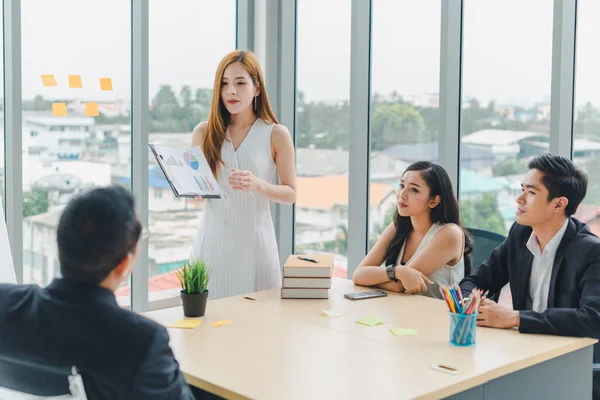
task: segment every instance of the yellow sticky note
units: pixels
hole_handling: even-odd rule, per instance
[[[100,78],[100,86],[101,90],[104,90],[109,91],[113,90],[112,81],[112,79],[110,78]]]
[[[99,116],[99,112],[98,103],[94,102],[86,102],[85,105],[85,111],[87,116],[96,117],[94,116]]]
[[[347,314],[341,311],[331,310],[321,310],[322,312],[323,313],[328,316],[334,318],[340,317],[345,315]]]
[[[356,321],[356,323],[362,324],[368,326],[374,326],[382,323],[385,322],[383,318],[372,316],[368,316]]]
[[[69,87],[72,88],[82,88],[82,83],[81,76],[79,75],[68,75]]]
[[[176,321],[169,325],[170,328],[175,328],[192,329],[200,325],[203,321],[202,319],[184,319],[186,320],[182,320]]]
[[[52,111],[54,116],[67,116],[67,104],[65,103],[52,103]]]
[[[417,335],[418,332],[416,330],[409,328],[393,328],[389,330],[391,331],[390,332],[396,336],[408,336]]]
[[[232,322],[228,320],[219,320],[221,321],[214,322],[210,324],[213,327],[217,327],[229,324]]]
[[[54,75],[50,74],[48,75],[41,75],[41,78],[44,86],[57,86],[57,83],[55,79]]]

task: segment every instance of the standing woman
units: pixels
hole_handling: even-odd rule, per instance
[[[210,267],[209,296],[214,299],[281,287],[281,271],[275,233],[270,211],[269,201],[285,204],[294,204],[296,197],[296,179],[293,142],[286,126],[279,125],[269,103],[260,66],[254,54],[248,51],[236,50],[226,55],[219,64],[215,77],[212,103],[208,119],[195,127],[192,136],[192,146],[200,146],[221,188],[221,199],[207,199],[204,209],[204,215],[196,235],[191,253],[191,259],[203,259]],[[271,183],[277,169],[279,184]]]

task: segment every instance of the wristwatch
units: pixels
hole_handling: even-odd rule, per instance
[[[397,282],[398,280],[396,277],[394,267],[395,266],[391,265],[386,267],[386,271],[388,279],[394,282]]]

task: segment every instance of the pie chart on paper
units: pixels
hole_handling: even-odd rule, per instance
[[[184,152],[183,157],[186,164],[191,168],[195,170],[199,170],[199,163],[196,157],[190,153],[188,152]]]

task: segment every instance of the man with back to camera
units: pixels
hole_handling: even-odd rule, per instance
[[[167,329],[150,320],[118,306],[114,292],[130,275],[139,255],[142,227],[135,213],[133,197],[123,188],[115,186],[95,189],[74,198],[62,212],[57,231],[61,278],[57,278],[47,287],[43,289],[36,285],[0,285],[0,353],[14,358],[61,366],[76,366],[81,373],[88,399],[194,399],[192,392],[182,376],[169,344]]]
[[[509,282],[512,295],[513,311],[486,298],[480,305],[477,325],[500,328],[518,328],[519,332],[583,337],[600,338],[600,239],[591,232],[587,225],[572,217],[587,192],[587,176],[567,158],[546,153],[535,157],[529,164],[529,170],[522,182],[522,193],[517,199],[518,206],[515,224],[511,228],[507,237],[475,272],[461,281],[460,285],[463,295],[468,296],[475,287],[496,294]],[[600,374],[594,371],[593,384],[594,399],[600,400]],[[600,362],[600,349],[598,343],[594,347],[594,363]]]

